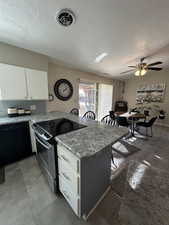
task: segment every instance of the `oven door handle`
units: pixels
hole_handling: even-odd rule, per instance
[[[49,150],[50,148],[51,147],[47,145],[40,140],[37,136],[36,134],[36,140],[45,148]]]

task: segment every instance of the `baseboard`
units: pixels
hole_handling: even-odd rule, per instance
[[[106,190],[99,200],[97,202],[95,205],[88,214],[87,216],[83,216],[83,219],[86,220],[89,218],[89,217],[94,211],[104,198],[107,194],[109,191],[111,187],[111,184]]]

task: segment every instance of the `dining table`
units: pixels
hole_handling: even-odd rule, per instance
[[[122,117],[126,117],[127,119],[131,121],[131,136],[135,136],[134,132],[135,130],[135,124],[136,124],[138,120],[142,119],[146,119],[146,115],[141,113],[135,112],[124,112],[126,113],[122,112],[115,112],[115,115]]]

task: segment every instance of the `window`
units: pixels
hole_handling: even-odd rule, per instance
[[[96,113],[97,109],[96,98],[97,91],[96,87],[96,83],[80,82],[79,87],[79,100],[80,112],[80,116],[83,116],[85,112],[90,111],[92,111]]]

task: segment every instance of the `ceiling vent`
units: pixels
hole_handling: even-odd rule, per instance
[[[71,10],[67,9],[63,9],[57,13],[56,19],[59,24],[65,27],[67,27],[71,25],[75,22],[75,16],[73,12]]]

